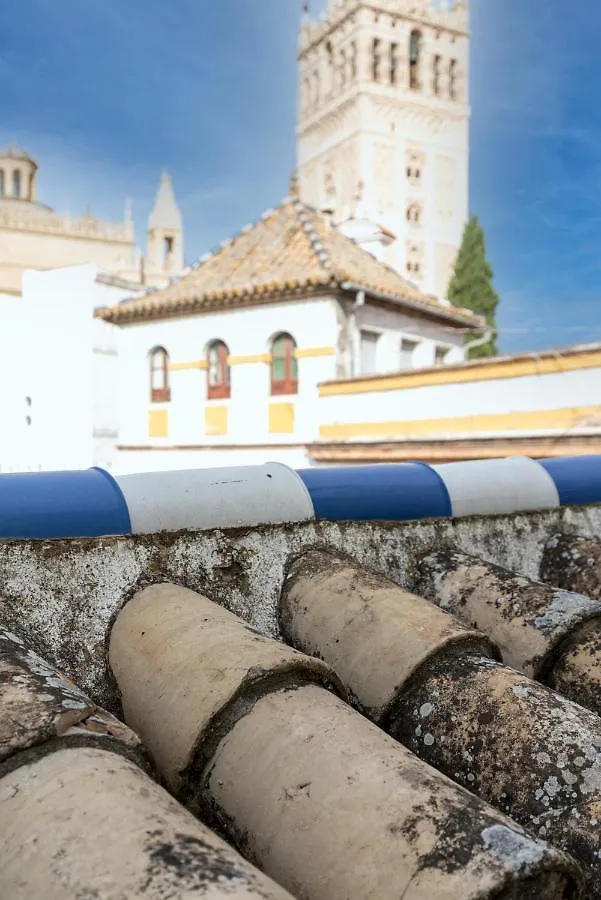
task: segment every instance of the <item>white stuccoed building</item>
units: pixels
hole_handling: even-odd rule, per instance
[[[135,286],[116,278],[100,274],[94,264],[42,272],[26,271],[23,275],[21,296],[0,295],[0,328],[3,338],[3,349],[0,355],[0,407],[3,412],[3,426],[0,430],[0,471],[4,473],[88,467],[93,464],[110,465],[114,463],[118,431],[118,382],[117,329],[93,317],[94,309],[130,296]]]
[[[119,471],[133,471],[258,462],[268,459],[301,466],[308,463],[306,445],[318,439],[318,385],[324,381],[464,360],[466,337],[482,325],[471,313],[425,295],[395,270],[383,264],[334,226],[329,215],[318,212],[291,195],[276,210],[268,210],[257,222],[196,263],[188,274],[164,289],[133,298],[98,312],[103,320],[119,327],[120,366],[119,387],[120,408]]]

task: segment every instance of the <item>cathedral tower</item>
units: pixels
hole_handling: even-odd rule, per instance
[[[298,171],[300,198],[313,205],[334,210],[335,221],[344,229],[347,221],[365,217],[392,239],[382,251],[382,258],[427,291],[445,297],[468,211],[469,104],[468,91],[469,42],[467,0],[329,0],[327,12],[316,22],[305,12],[300,35],[299,60],[300,97],[298,135]]]
[[[147,236],[147,255],[145,261],[145,281],[150,285],[161,286],[165,284],[169,277],[181,274],[184,268],[184,237],[182,216],[176,201],[170,176],[164,171],[153,209],[149,218]]]

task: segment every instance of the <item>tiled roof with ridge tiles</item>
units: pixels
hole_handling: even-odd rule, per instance
[[[469,311],[453,307],[425,294],[391,267],[385,265],[330,223],[328,216],[290,196],[277,209],[266,211],[258,221],[221,245],[217,250],[200,258],[186,275],[164,288],[98,311],[97,316],[118,323],[199,313],[216,309],[253,305],[322,292],[326,289],[343,290],[346,282],[363,287],[366,291],[386,294],[394,302],[457,322],[458,327],[472,326],[476,330],[483,322]]]

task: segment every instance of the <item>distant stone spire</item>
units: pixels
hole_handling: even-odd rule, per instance
[[[162,175],[154,206],[150,216],[148,226],[150,230],[157,229],[176,231],[181,231],[183,227],[182,216],[176,201],[171,178],[167,171],[164,171]]]

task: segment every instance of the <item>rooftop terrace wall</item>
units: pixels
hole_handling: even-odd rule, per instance
[[[99,703],[119,713],[119,697],[106,666],[106,643],[111,624],[121,608],[133,594],[148,584],[174,582],[203,594],[242,617],[265,636],[280,637],[277,615],[278,602],[288,562],[297,554],[311,547],[327,548],[350,555],[358,563],[410,589],[415,585],[417,561],[431,551],[452,548],[537,579],[546,543],[556,533],[597,538],[601,533],[601,504],[508,515],[395,523],[315,522],[247,528],[194,531],[63,541],[6,541],[0,544],[1,612],[4,620],[25,635],[31,646],[77,682]]]

